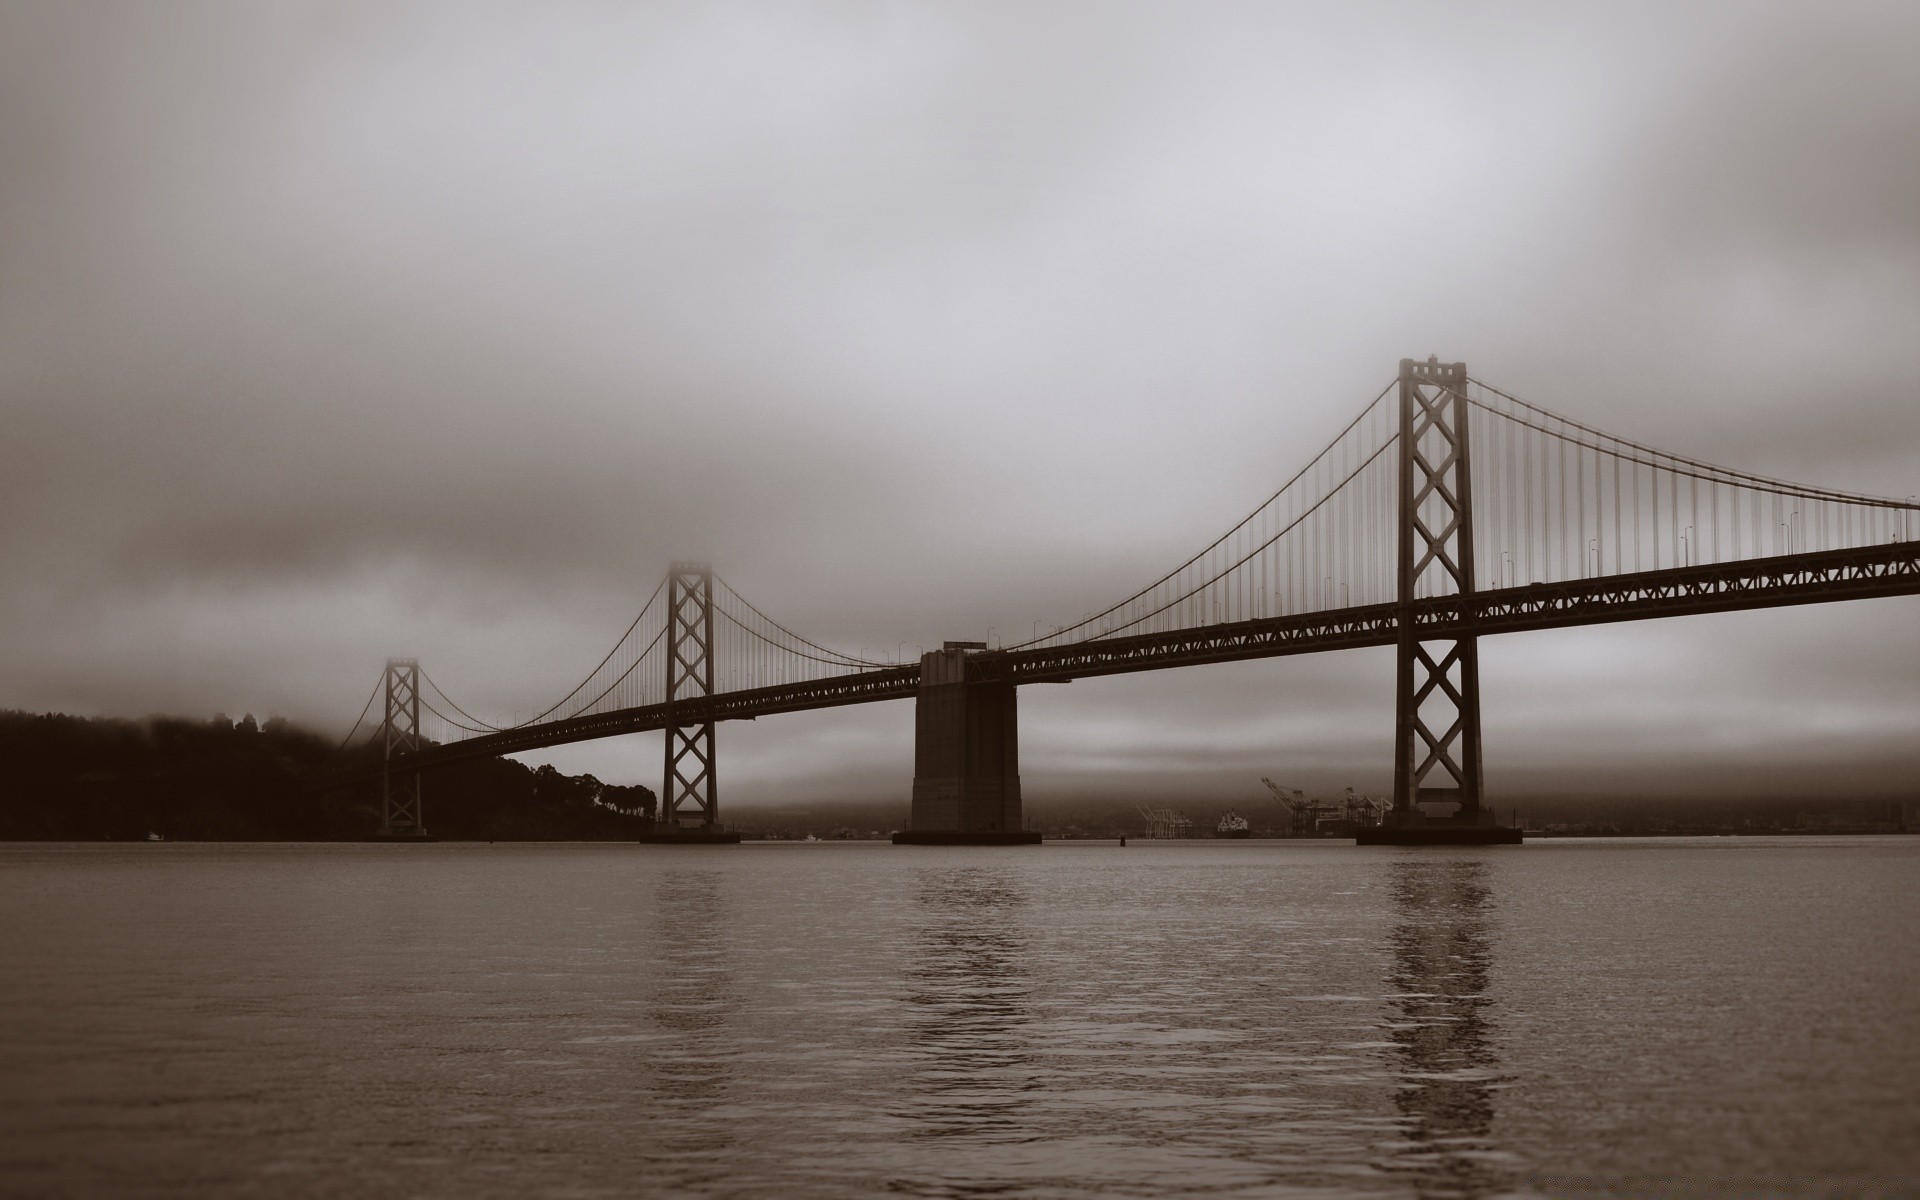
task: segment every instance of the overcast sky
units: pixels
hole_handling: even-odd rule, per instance
[[[758,605],[821,642],[875,654],[1069,621],[1133,590],[1211,539],[1300,465],[1411,356],[1465,360],[1476,375],[1570,415],[1673,451],[1814,483],[1906,496],[1920,478],[1920,6],[1891,4],[543,4],[0,4],[0,707],[106,714],[257,712],[344,730],[389,655],[418,655],[467,708],[505,718],[542,709],[597,662],[675,557],[703,557]],[[1920,780],[1920,598],[1495,638],[1483,650],[1489,790],[1662,787],[1907,792]],[[1236,797],[1264,773],[1306,785],[1386,786],[1391,749],[1391,654],[1364,652],[1027,688],[1021,729],[1028,797],[1103,792]],[[853,794],[903,798],[911,770],[910,703],[778,717],[721,730],[721,783],[734,803]],[[554,752],[561,766],[658,786],[658,738],[624,738]]]

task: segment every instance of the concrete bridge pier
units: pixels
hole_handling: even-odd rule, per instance
[[[941,650],[923,654],[916,704],[915,769],[909,830],[894,835],[895,844],[1000,845],[1039,843],[1040,834],[1024,830],[1019,774],[1016,689],[1012,683],[971,678],[972,652],[986,649],[983,642],[947,642]]]

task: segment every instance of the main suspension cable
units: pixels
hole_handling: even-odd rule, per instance
[[[487,731],[500,732],[503,727],[490,724],[468,712],[450,697],[422,668],[419,673],[422,680],[443,700],[452,708],[477,726],[484,727]]]
[[[904,665],[899,663],[876,662],[854,658],[830,658],[817,656],[776,641],[743,623],[722,607],[716,606],[716,611],[737,628],[768,646],[794,656],[825,665],[842,667],[853,666],[882,669]],[[836,652],[826,651],[830,655]]]
[[[1086,640],[1099,640],[1139,624],[1178,604],[1189,600],[1267,550],[1341,492],[1350,483],[1398,441],[1399,434],[1395,433],[1319,500],[1282,529],[1234,563],[1224,568],[1212,577],[1155,609],[1111,630],[1105,630]]]
[[[815,660],[825,662],[832,660],[837,665],[876,667],[884,667],[900,665],[896,663],[863,659],[824,647],[800,635],[776,621],[755,606],[723,579],[716,576],[715,581],[726,593],[768,624],[798,642],[831,658]],[[748,627],[727,613],[742,630]],[[762,637],[772,645],[779,644]],[[724,615],[724,607],[719,607]]]
[[[1820,488],[1724,467],[1693,458],[1677,455],[1589,426],[1522,399],[1471,376],[1468,381],[1483,389],[1544,418],[1629,448],[1651,457],[1638,460],[1613,448],[1573,438],[1560,431],[1543,427],[1469,396],[1467,401],[1476,407],[1563,440],[1621,458],[1711,482],[1733,484],[1784,495],[1887,508],[1920,510],[1919,502]]]
[[[451,727],[477,734],[483,734],[503,732],[499,729],[494,727],[478,727],[465,724],[450,717],[432,705],[431,701],[423,695],[419,698],[421,705]]]
[[[1199,561],[1239,532],[1276,501],[1331,453],[1345,437],[1363,422],[1398,383],[1397,379],[1388,384],[1307,464],[1246,516],[1204,548],[1157,580],[1117,603],[1074,624],[1061,627],[1051,633],[1005,647],[1009,650],[1017,650],[1054,640],[1062,635],[1086,628],[1140,600]]]
[[[610,650],[579,684],[546,710],[512,727],[516,728],[540,722],[559,709],[588,686],[601,669],[610,661],[643,620],[668,581],[664,576],[639,613]],[[622,677],[631,672],[631,667]]]
[[[666,634],[667,629],[664,625],[648,645],[628,668],[592,700],[581,706],[562,720],[570,720],[583,714],[590,710],[633,674]]]
[[[336,749],[335,754],[342,752],[358,731],[374,701],[380,696],[385,680],[384,675],[380,682],[376,683],[362,711]]]

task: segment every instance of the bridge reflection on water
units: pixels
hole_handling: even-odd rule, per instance
[[[1397,1085],[1394,1102],[1405,1120],[1404,1142],[1396,1147],[1387,1169],[1415,1180],[1422,1195],[1479,1195],[1495,1192],[1510,1174],[1513,1158],[1499,1151],[1493,1138],[1500,1073],[1492,1036],[1490,926],[1492,902],[1487,863],[1481,859],[1446,861],[1401,861],[1388,868],[1395,923],[1391,934],[1392,968],[1387,999],[1395,1014],[1388,1020]]]
[[[1642,1194],[1696,1181],[1696,1193],[1909,1194],[1915,962],[1887,951],[1920,919],[1920,839],[1797,839],[1561,844],[1525,852],[1245,844],[924,851],[838,844],[697,851],[633,846],[239,847],[13,847],[0,889],[26,919],[9,924],[12,1039],[4,1048],[7,1162],[21,1194],[204,1194],[210,1167],[270,1194],[947,1196],[1496,1195],[1527,1191]]]
[[[1367,1191],[1379,1187],[1438,1197],[1497,1193],[1514,1184],[1525,1165],[1498,1142],[1496,1115],[1502,1083],[1491,988],[1494,915],[1492,872],[1482,857],[1369,862],[1362,906],[1375,915],[1358,927],[1348,906],[1338,932],[1320,927],[1318,913],[1252,908],[1210,925],[1204,905],[1175,894],[1164,926],[1130,925],[1131,906],[1089,927],[1087,909],[1060,915],[1045,878],[999,863],[911,871],[913,921],[902,958],[898,1052],[887,1115],[915,1164],[893,1163],[892,1190],[938,1195],[1126,1191],[1159,1194],[1281,1186]],[[1254,944],[1263,925],[1293,940]],[[1304,902],[1296,881],[1283,894]]]
[[[729,1154],[743,1135],[751,1134],[729,1118],[741,1087],[740,986],[730,961],[725,888],[717,871],[676,869],[662,875],[656,885],[655,910],[672,916],[654,926],[653,960],[643,998],[647,1022],[662,1036],[649,1041],[649,1054],[640,1077],[643,1085],[642,1114],[652,1130],[698,1130],[697,1137],[662,1137],[649,1140],[655,1168],[672,1172],[690,1187],[719,1187],[730,1178]]]
[[[1036,1065],[1026,1040],[1032,990],[1029,935],[1024,926],[1029,899],[1016,878],[1001,870],[971,868],[921,873],[915,903],[923,919],[915,936],[914,958],[906,970],[911,1093],[901,1111],[916,1139],[962,1139],[981,1144],[1028,1142],[1035,1137],[1035,1128],[1025,1111],[1036,1086]]]

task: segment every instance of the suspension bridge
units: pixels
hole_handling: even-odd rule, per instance
[[[391,660],[342,747],[375,745],[382,790],[382,836],[425,837],[421,774],[446,763],[642,731],[666,732],[658,830],[680,840],[728,840],[719,818],[716,725],[775,713],[912,698],[917,706],[911,825],[896,841],[983,843],[1038,841],[1023,825],[1018,765],[1017,688],[1023,684],[1368,646],[1397,646],[1394,806],[1374,841],[1518,841],[1519,831],[1498,828],[1484,803],[1477,638],[1505,632],[1920,593],[1920,505],[1907,500],[1801,485],[1658,450],[1551,411],[1469,375],[1464,364],[1403,360],[1398,375],[1321,451],[1239,522],[1162,577],[1105,609],[1029,641],[1000,646],[954,641],[911,662],[866,660],[814,643],[765,614],[702,564],[675,564],[621,637],[579,685],[526,721],[489,723],[453,700],[415,660]]]

